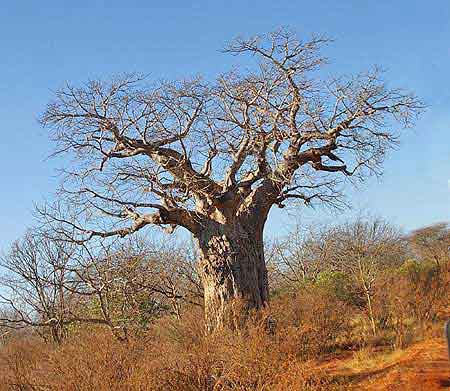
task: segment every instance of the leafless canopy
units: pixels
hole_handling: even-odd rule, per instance
[[[129,330],[135,330],[146,326],[165,313],[172,313],[180,319],[184,303],[200,306],[203,293],[193,262],[185,250],[173,243],[169,247],[167,242],[160,244],[145,241],[137,235],[126,240],[117,240],[110,243],[92,242],[75,245],[64,240],[51,239],[44,233],[31,229],[24,237],[14,243],[10,251],[0,257],[0,329],[17,329],[32,328],[45,337],[49,336],[59,344],[67,334],[71,325],[80,324],[102,325],[108,327],[117,338],[126,339]]]
[[[264,217],[272,205],[283,206],[284,201],[296,199],[307,204],[315,201],[336,204],[340,202],[342,180],[350,177],[360,179],[369,173],[378,173],[386,151],[398,142],[398,129],[409,126],[424,106],[415,96],[396,89],[386,88],[377,69],[354,77],[322,80],[318,71],[325,62],[319,50],[328,40],[319,36],[303,42],[287,31],[281,30],[266,36],[234,40],[224,51],[234,55],[250,55],[258,63],[249,71],[234,71],[221,75],[213,83],[197,78],[175,82],[162,82],[149,86],[146,80],[136,75],[126,75],[107,82],[91,81],[79,89],[68,85],[57,93],[56,100],[48,106],[42,118],[58,144],[58,152],[71,153],[75,159],[66,171],[67,177],[61,190],[76,210],[76,220],[61,217],[60,210],[44,211],[57,220],[64,220],[82,242],[94,236],[128,235],[149,224],[165,225],[171,227],[182,226],[195,233],[208,218],[227,223],[240,216],[256,212]]]

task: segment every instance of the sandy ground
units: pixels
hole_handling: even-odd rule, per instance
[[[450,361],[448,357],[446,344],[443,338],[435,338],[418,343],[389,359],[384,362],[383,360],[365,369],[349,365],[350,360],[345,360],[336,362],[331,362],[326,365],[328,372],[338,377],[345,377],[352,385],[351,389],[358,390],[386,390],[419,391],[450,390]]]

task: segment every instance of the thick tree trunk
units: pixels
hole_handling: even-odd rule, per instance
[[[208,332],[223,326],[235,328],[239,327],[251,310],[256,310],[266,306],[268,299],[268,282],[263,247],[263,229],[256,224],[250,227],[238,223],[232,224],[222,224],[214,222],[203,228],[196,237],[198,244],[200,256],[199,263],[199,270],[204,288],[206,328]]]

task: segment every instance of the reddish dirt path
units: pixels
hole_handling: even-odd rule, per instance
[[[352,381],[355,390],[371,390],[375,391],[380,390],[422,391],[445,390],[450,390],[450,362],[448,357],[446,345],[443,339],[434,338],[417,344],[408,349],[395,361],[370,370],[365,372],[353,373],[346,374]]]

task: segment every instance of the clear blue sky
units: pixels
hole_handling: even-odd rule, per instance
[[[228,68],[234,59],[218,52],[225,42],[236,35],[263,33],[287,25],[301,34],[324,33],[336,40],[326,53],[332,61],[331,68],[338,73],[347,73],[363,70],[375,63],[388,69],[387,77],[392,83],[415,91],[430,107],[415,129],[404,135],[402,148],[390,156],[385,165],[385,177],[379,182],[372,180],[359,190],[350,192],[350,199],[357,208],[367,208],[409,229],[450,218],[450,0],[344,1],[329,0],[313,1],[274,0],[244,1],[105,1],[91,0],[64,1],[5,1],[0,11],[1,60],[0,65],[0,246],[4,246],[21,234],[32,221],[31,216],[34,202],[52,194],[56,186],[55,162],[44,160],[52,147],[36,119],[56,89],[65,81],[81,82],[90,77],[100,77],[126,71],[145,72],[156,78],[174,78],[200,73],[210,77]],[[274,234],[295,217],[274,212],[269,220],[269,231]],[[324,212],[300,211],[299,216],[308,221],[323,218]]]

